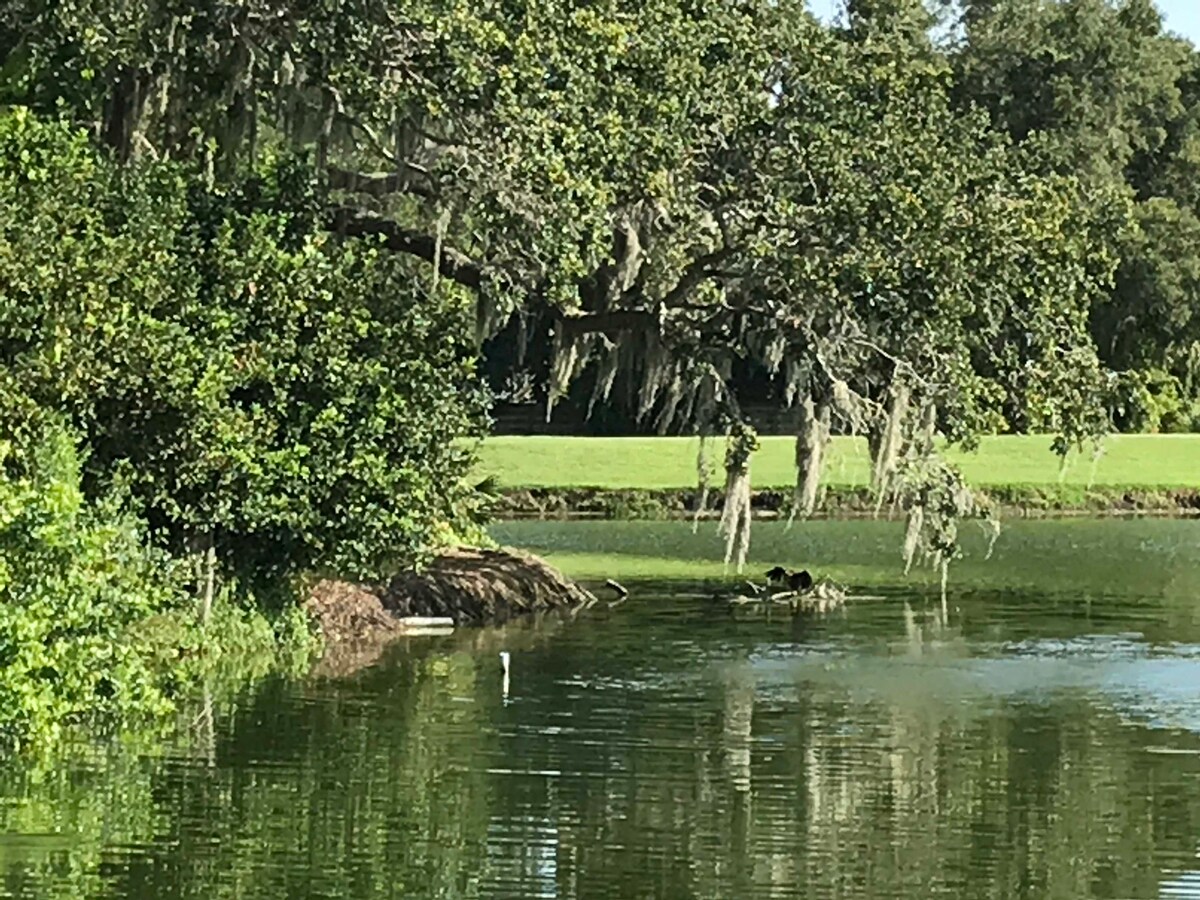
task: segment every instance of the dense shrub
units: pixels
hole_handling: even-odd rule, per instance
[[[20,409],[6,401],[0,415],[14,433],[47,410],[65,415],[86,439],[85,489],[95,495],[124,480],[161,543],[179,555],[212,539],[223,569],[261,587],[310,569],[332,569],[350,575],[375,575],[418,560],[441,533],[463,526],[471,513],[470,447],[455,439],[478,432],[483,422],[483,399],[475,384],[467,298],[452,284],[434,285],[418,262],[384,253],[367,241],[338,242],[317,227],[304,186],[315,181],[296,160],[268,161],[257,174],[229,188],[212,187],[200,174],[162,163],[117,170],[71,128],[18,111],[0,117],[0,362],[9,396],[29,398]]]
[[[148,660],[135,644],[129,626],[178,602],[181,596],[165,555],[147,547],[141,525],[112,497],[88,505],[79,487],[79,465],[73,441],[60,429],[50,429],[33,447],[19,448],[9,441],[0,445],[0,594],[0,734],[11,737],[49,729],[86,714],[104,710],[151,711],[162,709],[165,702],[148,670]],[[8,467],[23,448],[22,475],[13,476]]]
[[[1145,370],[1131,370],[1119,373],[1115,379],[1111,403],[1114,423],[1119,430],[1127,432],[1158,433],[1188,432],[1200,425],[1200,421],[1194,421],[1193,404],[1185,396],[1179,378],[1166,371],[1154,368]]]
[[[187,676],[152,672],[155,649],[138,648],[128,635],[156,613],[175,607],[178,613],[159,618],[176,650],[201,638],[179,634],[178,623],[195,621],[182,602],[215,571],[218,597],[258,606],[288,596],[299,575],[320,570],[355,576],[376,576],[420,561],[435,544],[471,527],[479,500],[466,481],[473,460],[470,440],[484,425],[483,395],[475,382],[468,298],[450,283],[435,284],[418,262],[386,254],[370,241],[339,241],[319,228],[306,186],[317,182],[300,160],[269,160],[252,176],[218,187],[201,172],[164,162],[117,167],[74,128],[17,110],[0,114],[0,603],[0,728],[20,735],[102,709],[161,710],[167,702],[158,686]],[[271,628],[252,614],[241,631],[254,643]],[[232,607],[215,615],[205,639],[242,614]],[[215,559],[208,571],[191,564]]]

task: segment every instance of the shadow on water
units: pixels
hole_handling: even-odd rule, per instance
[[[621,606],[397,644],[351,677],[274,680],[187,723],[174,743],[164,746],[81,745],[75,756],[39,770],[10,766],[0,779],[2,897],[358,898],[393,897],[734,898],[961,898],[1200,897],[1200,590],[1200,523],[1153,522],[1013,529],[984,578],[970,559],[953,582],[947,618],[926,582],[886,583],[885,530],[870,522],[857,538],[816,527],[754,539],[765,560],[855,566],[875,596],[822,619],[732,617],[703,578],[634,581],[632,598]],[[589,522],[529,534],[528,545],[557,552],[585,544],[625,581],[619,561],[667,553],[667,531],[602,532]],[[510,691],[501,693],[500,650],[512,654]]]

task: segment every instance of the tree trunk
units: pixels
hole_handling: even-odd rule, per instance
[[[697,457],[697,466],[698,488],[696,504],[693,517],[693,533],[697,533],[700,520],[707,508],[712,476],[711,445],[708,433],[701,432]]]
[[[924,407],[921,425],[915,440],[919,453],[925,457],[933,453],[936,434],[937,418],[937,405],[931,401]]]
[[[317,142],[317,170],[322,173],[327,170],[329,162],[329,153],[336,107],[332,93],[328,90],[323,90],[320,130]]]
[[[733,560],[738,574],[743,573],[749,546],[752,516],[750,470],[748,461],[744,468],[727,469],[724,507],[718,531],[725,539],[724,565],[726,569]]]
[[[144,76],[135,69],[124,66],[117,75],[104,112],[102,139],[113,151],[119,162],[129,161],[133,140],[143,108]]]

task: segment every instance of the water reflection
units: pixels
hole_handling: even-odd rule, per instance
[[[231,706],[207,699],[172,746],[83,745],[74,759],[41,769],[13,765],[0,772],[0,895],[17,898],[259,898],[505,897],[618,898],[960,898],[1200,897],[1200,634],[1186,596],[1138,600],[1095,594],[1089,608],[1062,593],[960,593],[944,615],[936,601],[893,591],[826,620],[801,624],[730,618],[693,586],[684,592],[641,585],[629,603],[588,618],[555,618],[398,645],[352,677],[269,683]],[[500,650],[512,653],[511,690],[503,697]]]
[[[1193,900],[1200,897],[1200,870],[1181,872],[1163,882],[1160,886],[1158,896],[1167,900]],[[1196,855],[1200,859],[1200,851]]]

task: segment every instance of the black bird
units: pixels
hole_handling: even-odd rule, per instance
[[[774,585],[782,584],[788,576],[787,570],[780,566],[776,566],[765,573],[769,584]]]
[[[785,585],[792,591],[805,592],[812,588],[814,581],[810,573],[806,570],[794,571],[790,572],[779,565],[765,573],[769,584],[776,586]]]
[[[802,570],[798,572],[793,572],[788,575],[788,586],[794,591],[805,592],[811,589],[814,583],[813,578],[807,570]]]

